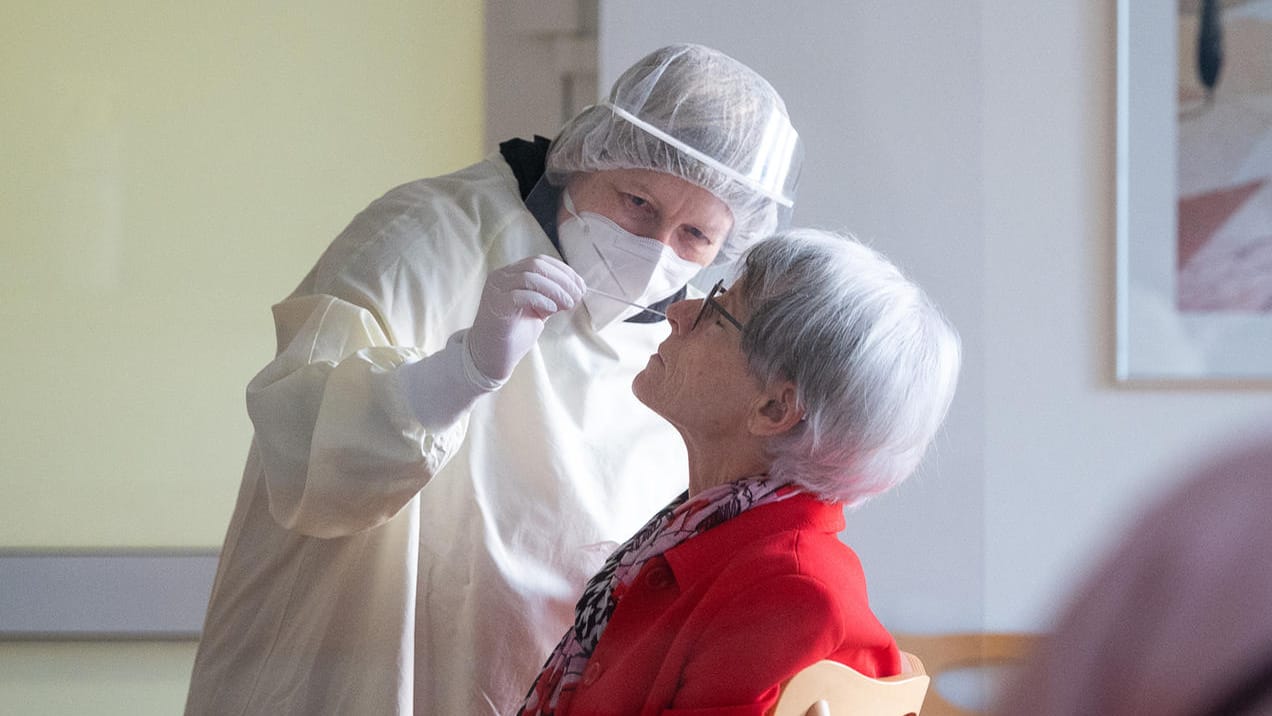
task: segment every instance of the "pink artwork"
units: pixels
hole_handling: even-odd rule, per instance
[[[1176,302],[1180,313],[1244,312],[1272,314],[1272,19],[1272,0],[1180,0],[1178,16],[1178,132]]]
[[[1118,0],[1117,225],[1117,309],[1116,380],[1129,384],[1160,385],[1183,381],[1196,385],[1272,387],[1272,0]]]

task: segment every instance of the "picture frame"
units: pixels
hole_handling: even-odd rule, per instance
[[[1199,25],[1187,6],[1200,0],[1154,3],[1119,0],[1117,43],[1117,381],[1124,383],[1207,383],[1272,385],[1272,303],[1260,303],[1263,291],[1272,297],[1272,262],[1264,275],[1230,277],[1264,270],[1254,261],[1244,262],[1230,235],[1238,225],[1268,229],[1249,241],[1272,260],[1272,92],[1240,98],[1242,112],[1249,109],[1259,123],[1267,101],[1267,157],[1256,140],[1264,138],[1262,126],[1242,129],[1245,152],[1239,172],[1230,153],[1210,152],[1204,143],[1233,128],[1229,116],[1206,113],[1227,106],[1230,113],[1234,100],[1221,81],[1203,101],[1210,103],[1199,112],[1187,107],[1194,79],[1180,74],[1192,70],[1185,58],[1199,56],[1189,45]],[[1272,0],[1227,0],[1216,4],[1229,13],[1266,12],[1272,30]],[[1187,229],[1197,223],[1192,209],[1199,204],[1225,220],[1218,225],[1189,233]],[[1223,211],[1214,210],[1217,195],[1232,182],[1248,189],[1240,202],[1230,197]],[[1262,172],[1270,180],[1252,189],[1236,180]],[[1211,176],[1198,180],[1198,146]],[[1199,132],[1196,117],[1210,123]],[[1260,221],[1266,200],[1269,221]],[[1248,45],[1249,31],[1237,38]],[[1181,210],[1186,231],[1181,235]]]

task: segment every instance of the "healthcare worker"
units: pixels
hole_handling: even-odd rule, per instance
[[[224,544],[187,699],[186,714],[500,714],[514,711],[571,617],[583,585],[617,544],[687,485],[686,456],[678,435],[631,396],[630,382],[669,331],[657,310],[684,295],[686,283],[703,267],[728,260],[787,219],[801,162],[801,148],[780,97],[761,76],[720,52],[692,44],[656,50],[620,76],[607,100],[581,111],[551,142],[508,141],[489,159],[453,174],[396,187],[355,217],[290,296],[274,307],[278,353],[247,387],[247,407],[255,430],[238,498]]]

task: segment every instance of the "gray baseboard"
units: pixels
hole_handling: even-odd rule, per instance
[[[199,637],[218,558],[215,551],[136,551],[63,553],[0,551],[0,640],[193,640]]]

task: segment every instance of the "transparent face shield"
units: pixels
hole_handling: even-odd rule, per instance
[[[774,109],[760,125],[760,130],[754,144],[744,156],[715,156],[659,128],[609,101],[600,104],[619,118],[673,147],[684,154],[774,202],[778,207],[779,216],[784,214],[786,221],[779,220],[779,228],[788,225],[795,198],[803,156],[802,142],[786,116]]]
[[[739,61],[709,47],[681,42],[653,51],[623,72],[603,101],[581,111],[564,126],[551,145],[546,166],[550,181],[562,183],[577,172],[597,172],[612,169],[645,169],[674,175],[708,191],[731,208],[734,228],[712,267],[734,262],[750,244],[790,225],[804,149],[778,93],[763,77]]]
[[[614,169],[640,169],[666,173],[705,189],[728,206],[735,220],[731,232],[714,265],[728,264],[737,259],[750,243],[789,226],[803,157],[803,145],[781,106],[756,102],[726,118],[700,109],[692,113],[680,104],[670,117],[644,106],[655,117],[643,116],[610,100],[584,110],[554,141],[547,160],[547,178],[560,185],[577,172],[599,172]]]
[[[547,158],[546,179],[558,188],[578,173],[625,169],[641,169],[666,173],[705,189],[730,207],[734,224],[714,263],[692,282],[719,279],[750,244],[790,225],[804,149],[779,97],[765,81],[746,67],[702,47],[667,52],[667,58],[648,67],[638,65],[619,79],[609,98],[578,113],[555,138]]]

